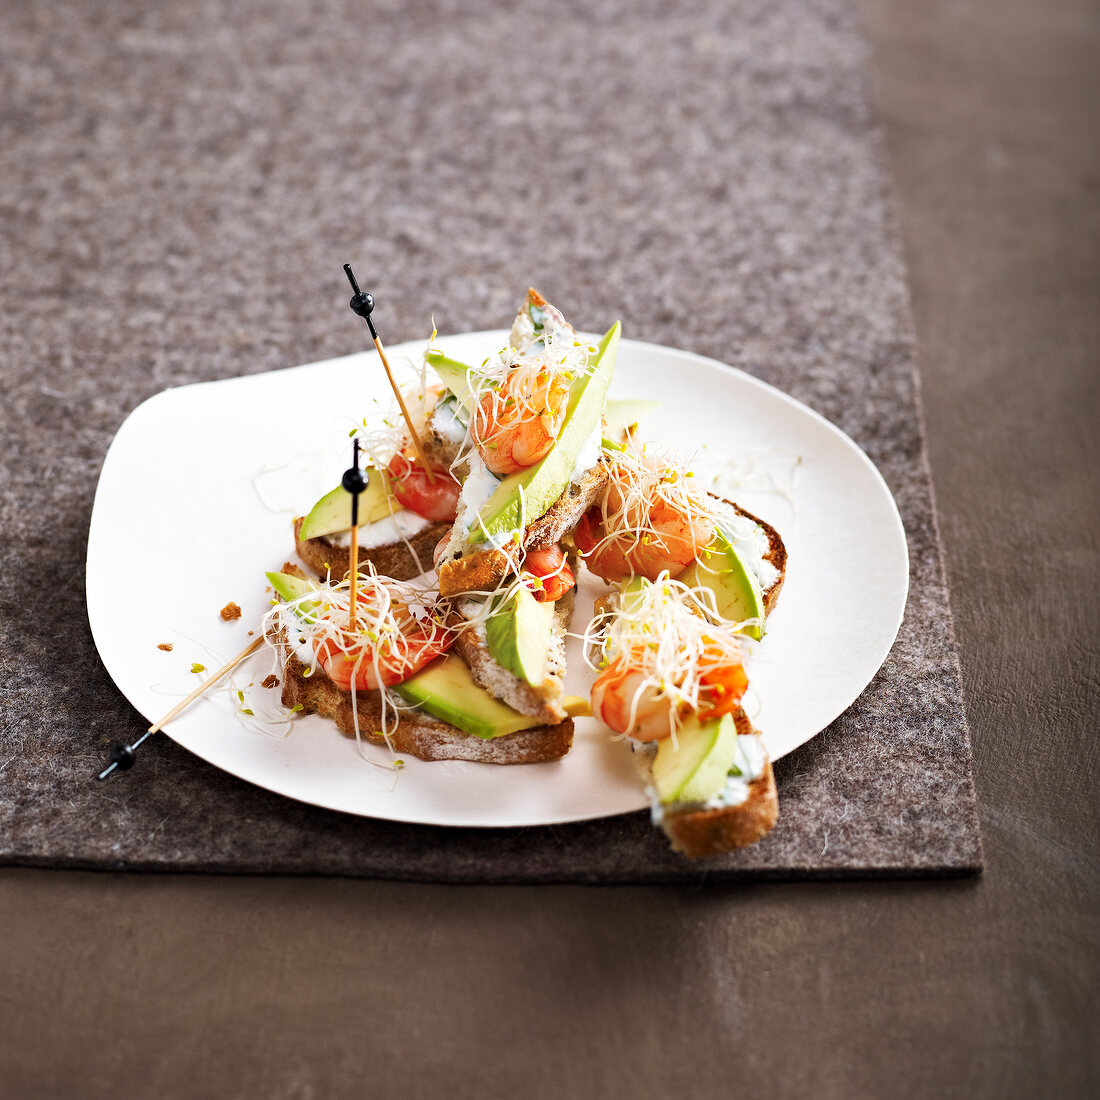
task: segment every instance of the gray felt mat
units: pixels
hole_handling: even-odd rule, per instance
[[[161,736],[127,777],[92,783],[108,738],[137,736],[143,724],[99,665],[83,609],[83,564],[93,491],[108,443],[131,408],[166,386],[257,372],[360,350],[361,330],[348,322],[340,262],[353,257],[383,298],[387,342],[423,337],[433,311],[442,332],[499,327],[530,282],[582,323],[619,315],[629,336],[713,355],[779,386],[837,423],[869,453],[898,499],[910,544],[912,577],[908,612],[892,654],[864,696],[822,735],[778,764],[781,823],[759,846],[709,863],[708,877],[969,874],[981,863],[960,681],[922,436],[913,339],[879,133],[867,107],[865,47],[850,0],[738,2],[475,5],[417,1],[244,3],[7,5],[0,19],[4,52],[0,163],[3,502],[0,571],[0,859],[8,863],[74,867],[341,874],[463,882],[697,880],[703,872],[670,853],[643,813],[583,824],[512,831],[449,830],[358,819],[299,805],[219,773]]]

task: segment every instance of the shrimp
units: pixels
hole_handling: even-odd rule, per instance
[[[685,708],[684,704],[647,677],[644,671],[631,667],[631,661],[626,657],[618,657],[594,681],[591,690],[591,703],[594,716],[614,731],[642,741],[658,740],[671,735],[679,715]]]
[[[366,577],[356,599],[359,620],[354,631],[348,631],[347,610],[333,605],[317,618],[323,632],[315,645],[318,662],[335,685],[345,691],[372,690],[401,683],[451,647],[455,634],[430,616],[417,616],[399,588]]]
[[[690,474],[680,468],[674,459],[643,453],[624,452],[616,456],[602,501],[588,510],[574,532],[574,542],[592,572],[611,583],[637,575],[654,581],[663,570],[674,578],[684,571],[716,534],[704,496],[689,483]]]
[[[529,579],[529,586],[537,602],[555,602],[575,587],[575,578],[573,572],[560,544],[554,544],[548,548],[528,551],[522,565],[523,572]]]
[[[704,607],[692,589],[662,573],[656,582],[636,581],[616,597],[613,605],[600,608],[586,632],[601,659],[587,658],[599,671],[591,689],[592,713],[614,731],[640,741],[660,740],[673,734],[690,713],[705,721],[737,712],[749,684],[743,665],[746,645],[742,636],[716,629],[703,614]]]
[[[489,470],[498,476],[506,476],[531,466],[542,459],[553,447],[565,418],[571,379],[565,372],[556,371],[541,363],[521,363],[509,370],[500,385],[483,393],[475,411],[473,427],[473,438],[478,451]]]
[[[592,713],[611,729],[640,741],[660,740],[671,735],[685,714],[693,710],[687,676],[680,684],[661,685],[646,667],[645,655],[634,651],[614,659],[594,681],[591,691]],[[737,710],[749,684],[742,665],[729,663],[727,655],[715,647],[707,647],[700,657],[697,669],[698,713],[701,720],[706,721]]]

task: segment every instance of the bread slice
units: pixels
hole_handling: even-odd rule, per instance
[[[641,744],[634,742],[633,760],[650,796],[654,820],[668,836],[673,849],[692,859],[706,858],[755,843],[773,828],[778,818],[778,794],[771,763],[766,754],[761,774],[749,783],[747,797],[742,801],[731,805],[714,807],[703,803],[682,803],[660,804],[652,785],[652,766],[656,753],[656,743]],[[739,737],[759,737],[744,711],[739,708],[734,717]]]
[[[605,489],[609,474],[609,464],[602,456],[595,466],[571,484],[545,513],[526,527],[517,548],[509,552],[493,547],[462,554],[464,539],[458,527],[458,520],[449,546],[437,568],[441,596],[447,597],[470,591],[490,591],[496,588],[504,577],[516,571],[523,555],[530,550],[545,549],[558,542],[577,525],[584,513]]]
[[[766,613],[770,613],[776,602],[785,579],[788,555],[784,542],[776,529],[765,521],[744,509],[734,502],[722,497],[713,498],[730,507],[738,514],[754,523],[761,528],[767,538],[768,550],[763,556],[775,569],[778,575],[777,579],[763,591],[763,600]]]
[[[634,763],[647,788],[650,798],[653,817],[668,837],[673,849],[692,859],[706,858],[755,843],[773,828],[778,818],[778,794],[771,762],[766,758],[761,775],[748,784],[748,797],[742,802],[727,806],[713,807],[698,803],[661,805],[652,787],[652,764],[657,745],[632,742]],[[731,501],[716,498],[759,526],[767,538],[769,548],[763,557],[776,569],[777,579],[763,591],[763,600],[766,614],[773,610],[786,576],[787,552],[784,542],[774,527]],[[614,591],[597,599],[595,609],[597,614],[612,614],[621,602],[621,592]],[[739,736],[759,736],[745,713],[740,707],[734,716]]]
[[[536,763],[556,760],[566,755],[572,746],[574,725],[571,718],[492,739],[485,739],[469,734],[425,713],[405,711],[388,742],[394,752],[407,754],[426,761],[455,760],[500,764]],[[307,677],[305,666],[285,642],[285,635],[278,640],[284,663],[281,702],[287,709],[299,708],[299,713],[315,713],[332,719],[345,736],[355,738],[355,714],[350,693],[339,689],[319,668]],[[358,691],[355,700],[360,734],[364,739],[383,745],[388,743],[381,733],[382,703],[380,692]]]
[[[770,759],[765,763],[763,774],[749,784],[749,795],[743,802],[726,807],[709,808],[701,804],[676,804],[660,807],[659,825],[669,838],[673,849],[692,859],[707,858],[756,843],[774,827],[778,818],[778,794]],[[643,778],[649,778],[648,765],[642,765]]]
[[[546,680],[536,688],[500,665],[489,650],[484,624],[470,625],[458,635],[454,647],[470,669],[473,679],[490,694],[522,714],[539,718],[548,723],[558,723],[566,717],[564,681],[566,670],[565,637],[572,615],[575,593],[571,591],[556,601]]]
[[[451,524],[445,523],[432,523],[409,539],[407,544],[401,541],[377,547],[359,548],[359,563],[361,568],[369,560],[379,574],[398,580],[409,580],[431,569],[434,549],[450,530]],[[346,577],[350,569],[350,548],[338,546],[325,537],[302,540],[300,533],[304,517],[294,519],[294,531],[296,550],[301,559],[320,577],[328,575],[338,581]]]

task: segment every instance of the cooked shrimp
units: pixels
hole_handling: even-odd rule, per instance
[[[335,685],[345,691],[370,690],[403,682],[436,657],[447,651],[454,642],[454,632],[421,610],[419,615],[411,602],[418,596],[410,589],[390,580],[371,576],[363,579],[356,593],[357,624],[354,630],[348,630],[347,594],[341,587],[331,590],[339,597],[315,615],[315,650],[318,662]]]
[[[673,734],[688,714],[696,714],[705,721],[737,710],[749,684],[743,667],[744,641],[740,636],[715,629],[703,613],[705,606],[697,591],[663,574],[656,582],[638,581],[618,597],[619,608],[599,614],[589,627],[602,658],[591,692],[593,713],[612,730],[640,741],[660,740]]]
[[[484,391],[476,408],[473,426],[473,437],[479,453],[489,470],[500,477],[512,474],[537,463],[551,450],[561,429],[566,414],[570,377],[543,364],[522,362],[509,370],[498,387]]]
[[[529,579],[529,585],[536,600],[540,602],[555,602],[575,587],[575,578],[570,565],[560,545],[555,543],[548,548],[528,551],[522,563],[522,571]]]
[[[683,572],[714,537],[715,529],[704,494],[694,488],[689,475],[673,456],[660,456],[643,448],[641,453],[626,451],[615,456],[609,481],[601,502],[589,509],[574,532],[574,540],[589,569],[603,579],[613,583],[634,575],[653,580],[664,570],[673,578]]]
[[[658,740],[671,735],[679,715],[686,705],[673,694],[667,693],[641,670],[632,666],[631,658],[623,656],[616,659],[596,678],[590,691],[593,715],[614,731],[642,741]]]
[[[701,719],[708,720],[737,710],[749,683],[741,664],[730,664],[725,654],[704,652],[698,663],[697,675],[698,707],[694,709],[687,695],[691,694],[686,676],[683,682],[664,686],[654,678],[652,670],[647,670],[644,655],[634,652],[616,658],[594,681],[591,691],[592,712],[611,729],[641,741],[657,740],[670,736],[685,714],[696,709]]]

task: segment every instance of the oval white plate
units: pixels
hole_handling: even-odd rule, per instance
[[[335,484],[348,461],[348,433],[389,391],[373,352],[258,375],[167,390],[143,403],[122,425],[106,456],[92,512],[87,561],[87,601],[92,632],[105,666],[126,698],[152,723],[198,683],[192,663],[215,669],[245,647],[270,601],[263,574],[294,554],[289,522]],[[661,408],[643,424],[643,433],[687,453],[698,452],[704,466],[722,455],[745,458],[783,484],[798,463],[791,500],[774,493],[740,492],[738,501],[779,528],[790,552],[786,584],[751,668],[760,726],[774,760],[816,735],[857,698],[886,658],[900,624],[908,587],[907,550],[897,507],[876,468],[849,438],[810,409],[749,375],[692,353],[623,340],[611,397],[660,400]],[[530,826],[609,816],[647,805],[623,745],[611,741],[595,720],[577,720],[575,748],[562,762],[514,767],[410,760],[399,776],[363,762],[353,743],[317,716],[299,720],[285,740],[260,732],[241,718],[235,689],[211,691],[169,725],[166,734],[213,765],[254,784],[308,803],[365,816],[449,826]],[[478,361],[507,338],[503,331],[442,338],[439,345],[459,360]],[[266,651],[241,668],[233,684],[254,700],[271,665]],[[581,584],[573,628],[583,630],[597,585],[590,578]],[[570,691],[586,695],[587,674],[574,641],[570,653]],[[241,605],[242,619],[225,624],[218,612],[229,600]],[[420,343],[392,348],[391,362],[420,354]]]

